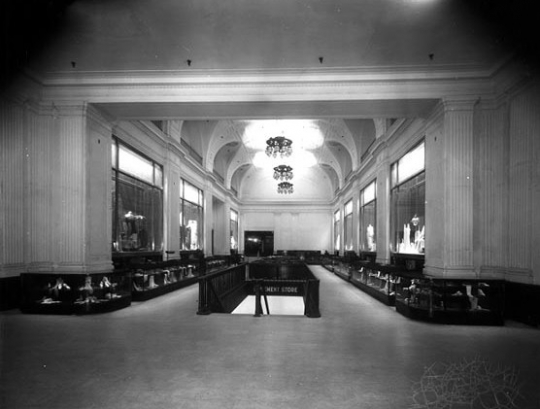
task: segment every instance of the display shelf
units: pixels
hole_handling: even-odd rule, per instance
[[[115,310],[129,306],[132,299],[130,290],[131,280],[129,272],[119,271],[108,273],[74,274],[40,273],[21,273],[21,288],[22,294],[21,311],[25,313],[66,314],[82,314],[106,312]]]
[[[471,280],[422,278],[400,277],[400,281],[396,285],[396,310],[404,315],[412,318],[436,322],[454,324],[493,325],[502,325],[504,321],[503,313],[504,301],[504,287],[503,282],[494,280]]]

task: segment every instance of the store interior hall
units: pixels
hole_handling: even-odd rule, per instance
[[[4,0],[0,7],[0,409],[137,409],[141,408],[308,409],[540,409],[540,57],[533,0]],[[256,309],[266,290],[281,294],[270,300],[270,313]]]

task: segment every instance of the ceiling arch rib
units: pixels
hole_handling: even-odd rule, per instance
[[[190,149],[198,155],[202,161],[204,167],[205,153],[208,149],[208,145],[212,142],[212,135],[217,122],[208,120],[188,120],[182,122],[180,133],[182,142],[183,141],[188,145]]]
[[[239,175],[236,175],[237,171],[241,170],[243,172],[249,167],[253,166],[252,161],[252,154],[248,153],[246,149],[242,147],[242,149],[237,150],[236,154],[231,160],[225,176],[225,185],[228,189],[233,185],[232,182],[233,178]],[[241,179],[238,181],[241,182]]]
[[[211,172],[213,172],[215,159],[219,151],[226,145],[234,142],[241,143],[242,141],[241,137],[243,130],[242,123],[234,120],[219,120],[212,134],[205,157],[206,169]]]
[[[316,155],[317,162],[321,166],[325,166],[329,168],[333,169],[334,172],[337,178],[337,182],[338,186],[336,187],[341,187],[343,184],[343,170],[338,159],[330,149],[329,150],[326,143],[318,151]]]
[[[327,145],[333,145],[333,142],[336,142],[343,146],[350,156],[352,170],[356,170],[358,166],[359,154],[355,140],[353,135],[345,123],[342,119],[333,119],[319,120],[318,122],[319,126],[325,137],[325,141]]]

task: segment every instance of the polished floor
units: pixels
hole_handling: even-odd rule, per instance
[[[312,270],[320,280],[320,318],[277,315],[255,317],[249,314],[196,316],[198,289],[194,286],[111,313],[86,316],[52,316],[24,315],[15,310],[0,313],[0,409],[78,409],[219,408],[234,409],[283,408],[503,408],[511,399],[517,408],[540,409],[540,330],[511,323],[504,327],[470,327],[430,324],[409,320],[319,266]],[[493,395],[486,394],[486,385],[506,385]],[[421,401],[418,391],[428,392]],[[483,393],[483,401],[476,398]]]

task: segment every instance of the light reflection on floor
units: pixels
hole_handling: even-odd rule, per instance
[[[292,296],[267,296],[270,315],[295,315],[304,316],[304,302],[302,297]],[[255,312],[255,296],[248,296],[231,314],[249,314],[253,315]],[[261,298],[261,303],[263,314],[267,314],[265,303],[263,298]]]

